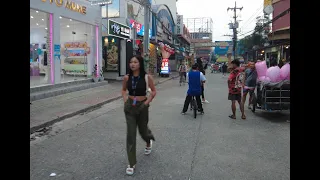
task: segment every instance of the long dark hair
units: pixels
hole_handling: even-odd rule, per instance
[[[144,68],[144,58],[138,55],[134,55],[136,56],[131,57],[129,61],[129,65],[132,58],[136,58],[139,62],[140,66],[139,71],[140,69],[139,76],[144,78],[145,74],[147,74]],[[131,68],[129,68],[129,75],[132,76],[133,76],[133,70],[132,72]]]

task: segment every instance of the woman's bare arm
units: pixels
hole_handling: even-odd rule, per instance
[[[127,75],[125,75],[123,80],[122,87],[122,95],[124,102],[126,102],[128,97],[127,96],[127,82],[129,78],[129,76]]]
[[[152,102],[153,99],[156,95],[156,89],[155,87],[153,78],[149,75],[148,76],[148,83],[149,87],[151,90],[151,91],[150,95],[145,103],[146,104],[150,104],[148,103]]]

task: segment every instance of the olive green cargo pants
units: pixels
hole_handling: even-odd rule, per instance
[[[126,120],[127,128],[127,142],[126,146],[127,150],[127,154],[130,166],[132,166],[136,164],[136,142],[137,126],[142,139],[147,143],[151,142],[150,141],[150,140],[154,140],[154,137],[151,131],[148,127],[149,115],[149,105],[145,105],[143,101],[137,101],[135,106],[132,106],[133,100],[129,98],[128,99],[124,105],[124,111]]]

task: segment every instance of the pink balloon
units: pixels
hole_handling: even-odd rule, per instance
[[[275,67],[271,67],[267,69],[267,71],[266,76],[269,77],[271,82],[278,82],[278,81],[280,77],[280,68],[277,66],[273,66]]]
[[[289,78],[290,80],[290,64],[288,63],[283,66],[282,67],[280,70],[280,76],[282,80],[287,80]]]
[[[268,77],[266,77],[264,81],[265,82],[271,82],[271,79]]]
[[[255,63],[255,67],[258,75],[258,77],[266,76],[267,68],[268,70],[266,63],[266,61],[262,61]]]
[[[290,72],[288,76],[287,76],[285,80],[290,80]]]
[[[267,76],[260,76],[262,77],[258,77],[258,81],[264,81],[266,77]]]

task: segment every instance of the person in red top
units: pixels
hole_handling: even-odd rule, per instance
[[[236,119],[236,101],[238,101],[242,115],[242,119],[246,119],[246,117],[244,113],[244,108],[241,102],[242,97],[241,96],[241,87],[236,87],[237,76],[244,70],[238,66],[240,66],[240,62],[238,59],[234,59],[236,60],[231,61],[230,66],[231,64],[231,71],[228,80],[228,87],[229,89],[228,100],[231,100],[232,104],[231,103],[232,115],[228,116],[232,119]]]

